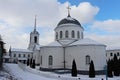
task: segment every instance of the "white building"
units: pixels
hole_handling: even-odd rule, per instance
[[[12,48],[11,51],[10,58],[10,62],[12,62],[17,63],[18,61],[26,63],[26,62],[28,58],[31,59],[33,54],[33,51],[32,51],[25,49],[18,49]]]
[[[107,60],[112,59],[113,59],[113,58],[116,53],[116,55],[119,60],[120,56],[120,48],[118,47],[116,48],[109,48],[106,50],[106,54]]]
[[[27,59],[31,59],[31,58],[35,60],[37,65],[40,60],[38,60],[40,59],[36,57],[38,57],[37,54],[39,54],[40,50],[39,39],[39,34],[36,29],[36,16],[35,18],[35,22],[34,29],[30,34],[30,39],[28,49],[22,49],[10,48],[9,52],[10,58],[10,62],[14,62],[17,63],[18,61],[25,62],[26,64]]]
[[[84,74],[84,73],[88,72],[89,68],[89,64],[91,60],[93,60],[95,67],[96,73],[102,73],[106,64],[106,46],[103,44],[97,42],[88,38],[84,38],[84,30],[80,23],[75,19],[70,16],[70,14],[68,14],[68,16],[60,21],[54,31],[55,31],[55,41],[45,46],[41,46],[39,55],[40,61],[40,69],[43,70],[50,70],[67,69],[71,69],[72,67],[72,63],[73,59],[75,59],[78,71],[79,71]]]

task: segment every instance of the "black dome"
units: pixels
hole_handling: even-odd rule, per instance
[[[71,17],[69,17],[62,19],[58,24],[58,26],[64,24],[70,23],[75,24],[81,26],[81,25],[78,20],[75,19]]]

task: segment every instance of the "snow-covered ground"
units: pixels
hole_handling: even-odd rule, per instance
[[[0,71],[0,80],[10,80],[10,74],[8,74],[8,73],[4,71]]]
[[[96,76],[96,78],[88,78],[88,75],[78,75],[78,77],[71,77],[71,75],[69,74],[64,74],[60,75],[62,74],[57,74],[50,72],[44,72],[36,70],[31,69],[28,67],[27,66],[28,70],[21,69],[17,64],[5,64],[5,68],[7,68],[10,72],[10,73],[16,77],[17,77],[17,80],[101,80],[103,78],[105,80],[106,80],[104,75]],[[107,80],[120,80],[120,77],[115,77],[114,78],[110,78]],[[50,75],[48,76],[43,76],[45,75]],[[0,80],[2,80],[1,78]],[[29,70],[31,71],[28,71]]]
[[[4,64],[8,67],[9,67],[10,70],[9,70],[11,73],[12,74],[17,77],[18,77],[19,80],[55,80],[53,79],[47,78],[34,74],[33,74],[29,72],[25,71],[22,69],[16,64]]]

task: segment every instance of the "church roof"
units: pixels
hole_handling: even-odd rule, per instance
[[[101,45],[106,46],[104,44],[100,43],[88,38],[83,38],[85,39],[79,40],[69,45]]]
[[[11,48],[11,51],[23,52],[34,52],[32,51],[27,49],[23,49]]]
[[[40,47],[40,45],[35,45],[35,50],[40,50],[41,45]]]
[[[120,50],[120,47],[116,47],[118,46],[114,47],[113,46],[111,47],[107,47],[106,51],[107,50]]]
[[[48,46],[62,46],[58,41],[54,41],[54,42],[49,43],[51,44],[45,45]]]

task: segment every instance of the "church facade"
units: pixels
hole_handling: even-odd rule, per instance
[[[84,38],[84,29],[81,25],[76,19],[71,17],[69,13],[68,16],[60,21],[55,29],[54,28],[55,34],[55,41],[45,46],[41,46],[39,55],[40,61],[40,69],[43,70],[51,70],[68,69],[72,69],[72,61],[75,60],[76,62],[77,68],[79,72],[84,73],[88,72],[89,70],[89,64],[91,60],[93,60],[95,67],[96,73],[102,73],[106,64],[106,46],[103,44],[97,42],[88,38]]]

